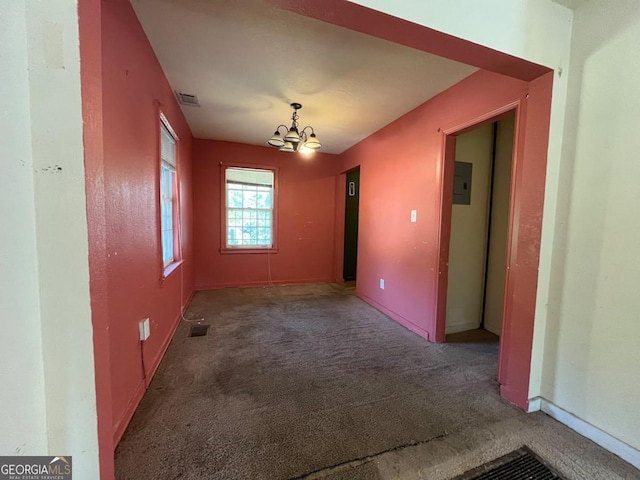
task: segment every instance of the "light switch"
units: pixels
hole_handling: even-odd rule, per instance
[[[414,223],[417,221],[417,210],[411,210],[410,220],[413,224]]]

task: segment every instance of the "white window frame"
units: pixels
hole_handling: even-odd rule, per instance
[[[177,152],[178,138],[165,116],[161,112],[160,117],[160,153],[159,178],[160,200],[160,236],[162,264],[164,269],[179,261],[179,236],[177,231],[179,227],[178,220],[178,190],[177,167]]]
[[[230,253],[253,252],[276,252],[277,222],[277,203],[276,199],[277,191],[277,169],[272,167],[255,165],[224,164],[222,168],[223,218],[222,245],[222,250]],[[251,192],[270,194],[271,202],[269,207],[254,205],[250,202],[245,206],[230,206],[230,191],[245,192],[251,197]],[[246,183],[229,181],[229,170],[257,172],[259,177],[263,173],[268,172],[271,176],[271,182],[269,186],[262,180]],[[251,238],[243,238],[240,243],[236,242],[230,242],[230,229],[241,230],[245,227],[257,230],[255,241]],[[259,228],[269,228],[269,238],[259,237]],[[235,188],[229,188],[231,184]]]

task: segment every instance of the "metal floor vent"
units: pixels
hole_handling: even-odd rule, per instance
[[[495,460],[487,463],[464,474],[453,480],[563,480],[563,478],[553,471],[540,460],[538,456],[525,446],[517,450]]]
[[[207,333],[210,326],[211,325],[204,324],[201,324],[197,325],[192,325],[190,331],[190,337],[196,337],[205,336]]]

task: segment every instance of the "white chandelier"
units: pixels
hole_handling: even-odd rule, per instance
[[[322,147],[315,134],[314,129],[310,126],[306,126],[300,132],[298,129],[298,112],[303,106],[299,103],[291,103],[290,105],[294,112],[292,116],[292,124],[290,128],[283,124],[279,125],[272,137],[268,140],[268,144],[284,152],[293,152],[310,153]],[[287,132],[282,138],[280,131],[283,126]],[[311,133],[307,135],[307,129],[310,129]]]

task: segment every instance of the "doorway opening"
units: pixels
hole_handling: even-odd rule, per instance
[[[343,271],[343,278],[344,282],[355,286],[357,274],[358,240],[359,197],[360,195],[360,166],[346,172],[345,207],[344,240]]]
[[[446,341],[450,343],[499,343],[502,335],[507,264],[515,124],[515,111],[455,136],[455,156],[449,249],[446,309]]]

